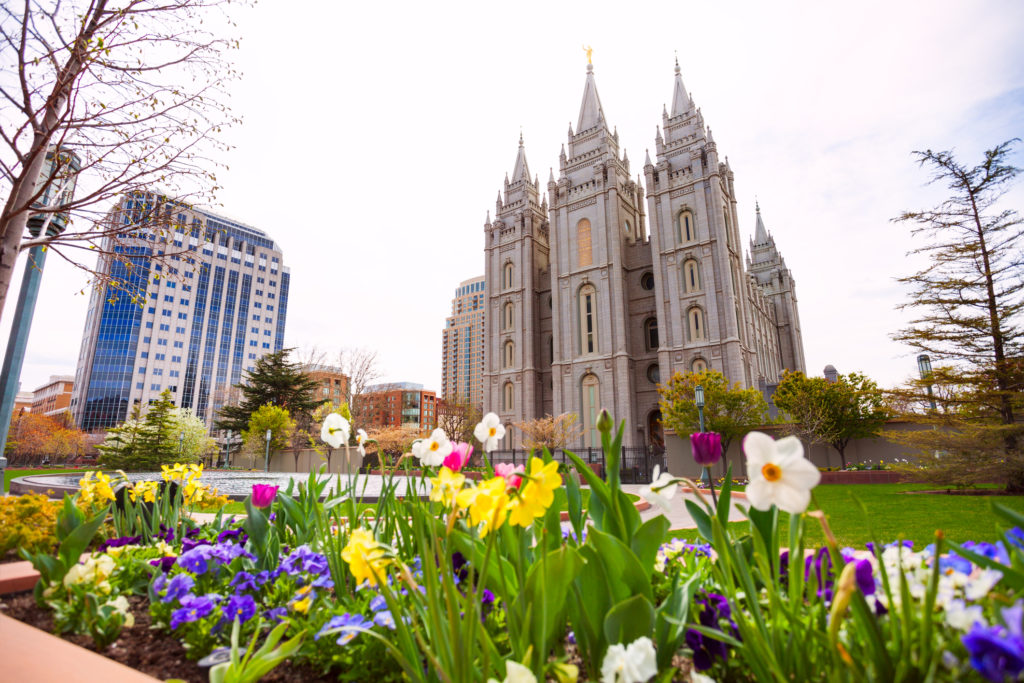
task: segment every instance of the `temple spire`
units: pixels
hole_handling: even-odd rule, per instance
[[[512,176],[512,182],[526,181],[529,182],[529,171],[526,158],[523,137],[521,132],[519,140],[519,144],[517,156]]]
[[[689,110],[691,104],[681,77],[681,70],[676,56],[675,69],[675,83],[672,104],[671,116],[675,117],[685,113]]]
[[[759,203],[755,200],[756,212],[756,226],[755,231],[754,244],[760,245],[761,244],[765,244],[769,242],[769,238],[760,213]]]
[[[593,65],[588,63],[585,87],[578,122],[576,129],[578,133],[596,126],[605,119],[597,91],[593,73]]]

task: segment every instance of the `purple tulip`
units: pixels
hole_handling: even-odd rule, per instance
[[[721,435],[714,432],[698,432],[690,435],[691,444],[693,456],[696,462],[703,466],[709,466],[719,461],[721,457]]]
[[[275,486],[260,484],[253,484],[251,497],[253,505],[258,508],[265,508],[270,506],[274,500],[278,491],[279,486]]]

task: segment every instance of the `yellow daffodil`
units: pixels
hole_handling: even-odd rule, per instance
[[[431,487],[430,500],[436,502],[441,502],[447,507],[451,506],[457,494],[462,488],[465,482],[465,476],[459,473],[454,472],[446,467],[442,467],[437,477],[430,478]]]
[[[533,520],[544,515],[548,507],[554,502],[554,490],[562,486],[562,477],[557,471],[558,463],[553,461],[546,464],[539,458],[533,457],[530,462],[529,471],[522,476],[526,482],[513,498],[511,505],[509,520],[511,524],[526,527],[532,524]]]
[[[391,563],[386,547],[378,542],[370,531],[360,528],[353,531],[347,544],[341,553],[342,559],[346,561],[352,574],[358,582],[366,581],[372,586],[377,585],[383,578],[385,568]]]
[[[111,484],[110,477],[102,472],[87,472],[82,478],[79,483],[80,490],[79,497],[81,501],[85,503],[113,501],[115,497]]]
[[[505,480],[501,477],[495,477],[489,480],[482,482],[477,486],[460,491],[456,497],[456,501],[459,507],[468,510],[471,523],[475,526],[483,523],[480,532],[480,537],[485,537],[491,529],[497,529],[506,521],[509,500],[506,489]]]
[[[155,481],[139,481],[133,487],[129,488],[129,496],[134,503],[141,497],[144,502],[149,503],[155,502],[155,497],[159,484]]]

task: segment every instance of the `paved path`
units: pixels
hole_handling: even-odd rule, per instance
[[[671,501],[672,505],[671,509],[667,514],[659,506],[653,506],[645,511],[641,512],[641,517],[644,521],[663,513],[670,521],[670,529],[689,529],[696,528],[696,525],[686,508],[685,501],[692,500],[702,506],[698,494],[680,492],[675,495]],[[736,501],[746,507],[746,501],[734,499],[729,518],[730,521],[742,521],[747,518],[736,508]],[[644,487],[638,485],[623,485],[623,490],[628,493],[639,495],[639,490]]]

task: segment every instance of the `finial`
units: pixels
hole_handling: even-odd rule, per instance
[[[588,62],[588,72],[592,71],[592,57],[593,47],[589,46],[583,46],[583,50],[584,50],[587,56]]]
[[[524,145],[522,127],[521,127],[519,139],[519,147],[523,147]]]
[[[681,71],[678,59],[678,51],[675,51],[675,68],[674,70],[676,74],[680,74],[682,72]]]
[[[760,213],[759,203],[757,198],[755,194],[755,203],[756,213]]]
[[[487,212],[486,224],[490,224],[491,223],[490,212],[488,209]]]

